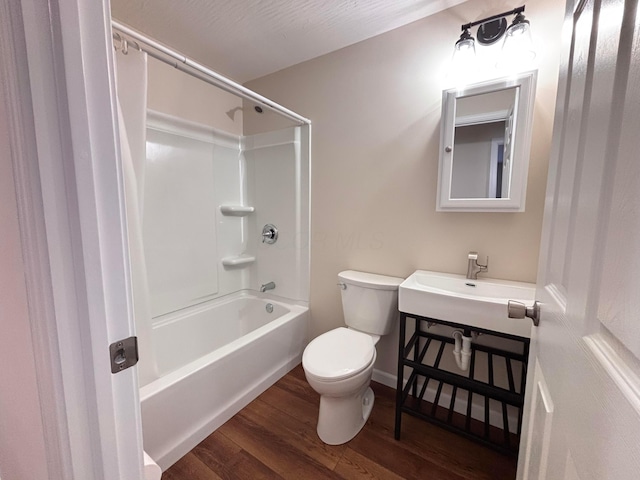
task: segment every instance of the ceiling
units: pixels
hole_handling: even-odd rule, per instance
[[[137,30],[211,68],[242,83],[339,49],[420,19],[465,1],[461,0],[179,0],[111,0],[113,17]]]

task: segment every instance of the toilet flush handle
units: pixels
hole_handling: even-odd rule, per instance
[[[337,283],[337,284],[342,290],[346,290],[347,286],[345,283],[341,282]]]

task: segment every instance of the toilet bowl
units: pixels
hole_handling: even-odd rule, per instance
[[[380,337],[390,332],[397,314],[397,289],[404,279],[354,271],[346,271],[339,274],[345,320],[348,328],[340,327],[320,335],[309,343],[303,354],[302,363],[306,378],[312,388],[321,395],[318,419],[317,432],[320,439],[330,445],[343,444],[354,438],[366,423],[374,404],[374,394],[369,385],[377,356],[375,347]]]
[[[307,380],[312,388],[321,395],[317,431],[319,438],[328,445],[339,445],[351,440],[363,427],[373,407],[373,392],[369,387],[376,355],[373,339],[367,334],[340,327],[316,338],[305,349],[302,362]]]

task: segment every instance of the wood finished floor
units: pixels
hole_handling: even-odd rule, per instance
[[[375,393],[375,403],[371,416],[362,431],[349,443],[339,446],[328,446],[320,441],[315,432],[319,398],[305,380],[302,367],[298,366],[202,442],[163,474],[162,480],[265,479],[390,479],[469,480],[473,479],[510,480],[515,478],[516,461],[474,442],[405,414],[401,441],[396,441],[393,436],[395,404],[395,390],[373,382],[372,387]]]

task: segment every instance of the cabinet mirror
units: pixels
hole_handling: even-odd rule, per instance
[[[531,129],[534,101],[536,72],[526,73],[468,86],[463,89],[451,89],[443,92],[442,118],[437,206],[437,211],[467,211],[490,212],[495,211],[518,212],[524,211],[531,136]]]

